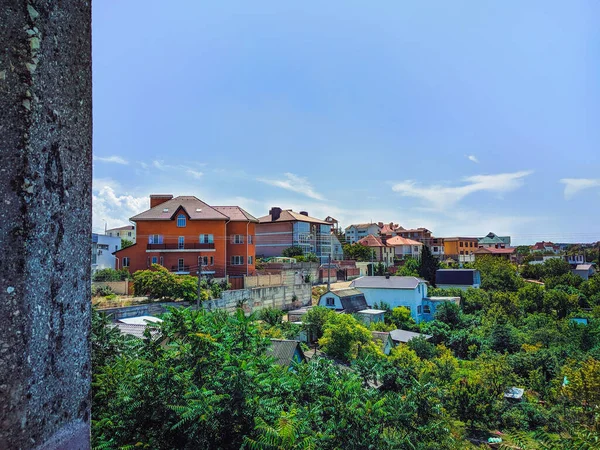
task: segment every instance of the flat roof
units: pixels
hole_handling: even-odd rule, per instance
[[[119,319],[118,322],[131,325],[146,325],[149,323],[158,323],[163,322],[163,320],[159,318],[151,316],[139,316],[137,317],[133,317],[129,318]]]
[[[358,311],[357,314],[369,314],[374,315],[383,313],[387,312],[385,310],[371,309],[366,309],[364,310]]]

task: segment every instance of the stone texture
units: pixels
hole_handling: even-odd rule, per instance
[[[90,380],[91,376],[89,334],[90,322],[91,150],[92,140],[91,87],[91,6],[89,2],[72,0],[52,1],[32,1],[2,0],[0,6],[0,199],[0,386],[0,449],[53,448],[89,448],[90,400]]]

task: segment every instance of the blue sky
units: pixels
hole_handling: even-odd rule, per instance
[[[107,0],[93,3],[94,167],[94,230],[127,224],[127,218],[147,208],[149,193],[193,194],[212,205],[236,204],[261,217],[272,206],[305,210],[315,217],[335,216],[344,225],[372,220],[398,223],[407,228],[425,226],[439,236],[509,233],[518,244],[547,238],[559,242],[599,240],[600,232],[600,4],[597,0],[508,2],[486,1],[379,2],[368,6],[363,2],[184,2]]]

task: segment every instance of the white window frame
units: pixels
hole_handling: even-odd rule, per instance
[[[199,237],[199,243],[202,244],[207,244],[214,243],[214,235],[212,234],[200,234]]]
[[[122,266],[125,267],[129,267],[130,262],[130,258],[128,257],[123,257],[122,262]]]
[[[236,266],[240,265],[244,265],[244,260],[243,256],[236,255],[232,255],[231,258],[231,265],[235,265]]]
[[[158,257],[156,256],[152,256],[151,259],[151,264],[158,264]]]
[[[243,244],[244,242],[244,236],[242,235],[237,234],[233,236],[233,243],[236,244]]]
[[[185,249],[185,237],[183,236],[179,236],[178,239],[178,249]]]
[[[153,234],[155,235],[149,235],[149,244],[162,244],[163,242],[163,236],[158,234]]]
[[[249,255],[251,256],[248,256],[248,265],[252,265],[253,263],[253,256]]]
[[[431,314],[431,309],[430,305],[423,305],[423,313],[426,314]]]
[[[185,270],[185,262],[183,258],[179,258],[178,261],[178,271],[181,272]]]
[[[249,235],[247,236],[248,244],[252,244],[253,243],[253,239],[252,235]]]
[[[186,227],[187,225],[187,219],[185,215],[183,214],[179,214],[177,217],[176,222],[177,220],[177,227]]]
[[[326,306],[335,306],[335,298],[333,297],[326,297]]]

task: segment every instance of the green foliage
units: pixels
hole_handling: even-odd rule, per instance
[[[345,259],[360,261],[364,262],[371,261],[372,255],[372,250],[371,248],[358,243],[348,244],[343,245],[343,251]]]
[[[319,340],[319,344],[324,352],[333,357],[346,362],[356,359],[359,354],[364,352],[374,354],[378,354],[382,352],[373,341],[371,332],[350,315],[344,314],[334,314],[336,315],[330,316],[323,329],[323,335]]]
[[[410,349],[414,351],[419,358],[424,359],[430,359],[434,358],[437,354],[436,348],[434,344],[430,343],[426,338],[421,336],[417,336],[409,341],[407,344]]]
[[[418,272],[420,277],[428,281],[433,286],[435,286],[435,280],[436,272],[439,268],[439,263],[437,258],[433,257],[429,248],[427,245],[423,245],[421,256],[419,263]]]
[[[302,317],[303,327],[313,339],[318,340],[323,336],[325,325],[336,313],[332,310],[326,307],[320,306],[316,306],[312,308]]]
[[[319,262],[319,259],[316,254],[310,252],[303,255],[299,255],[295,256],[297,262]]]
[[[182,299],[190,302],[198,299],[198,278],[190,275],[176,275],[170,272],[165,268],[157,264],[153,264],[151,270],[144,270],[138,271],[133,274],[134,291],[136,295],[143,295],[152,298]],[[207,300],[220,297],[223,290],[228,290],[231,286],[225,282],[218,283],[213,280],[202,279],[200,283],[200,300]]]
[[[294,258],[294,257],[303,256],[304,253],[302,248],[299,246],[290,246],[292,247],[285,248],[282,252],[282,256]]]
[[[131,240],[125,238],[121,238],[121,249],[124,249],[133,245],[134,245],[134,242]]]
[[[419,277],[419,269],[420,265],[418,260],[414,258],[406,258],[404,263],[396,272],[396,276],[412,276]]]
[[[523,281],[517,274],[517,268],[506,259],[490,256],[484,256],[476,259],[474,264],[474,268],[480,271],[482,280],[481,287],[486,290],[507,291],[517,291],[523,285]]]
[[[114,294],[113,289],[109,286],[98,286],[92,285],[91,292],[92,290],[92,295],[93,297],[100,296],[108,296]]]
[[[271,326],[275,326],[281,324],[282,319],[284,315],[284,312],[276,308],[263,308],[265,309],[260,310],[259,314],[259,318]]]
[[[95,272],[92,276],[92,281],[101,282],[111,282],[127,280],[130,276],[129,272],[125,269],[117,270],[109,268],[101,269]]]
[[[447,324],[452,327],[456,326],[460,323],[461,319],[461,314],[460,307],[456,303],[450,302],[443,302],[437,306],[435,313],[435,319]]]
[[[414,320],[411,315],[410,309],[403,307],[396,307],[391,310],[387,310],[384,316],[386,322],[395,326],[395,328],[407,330],[412,330],[416,328],[416,324]]]

